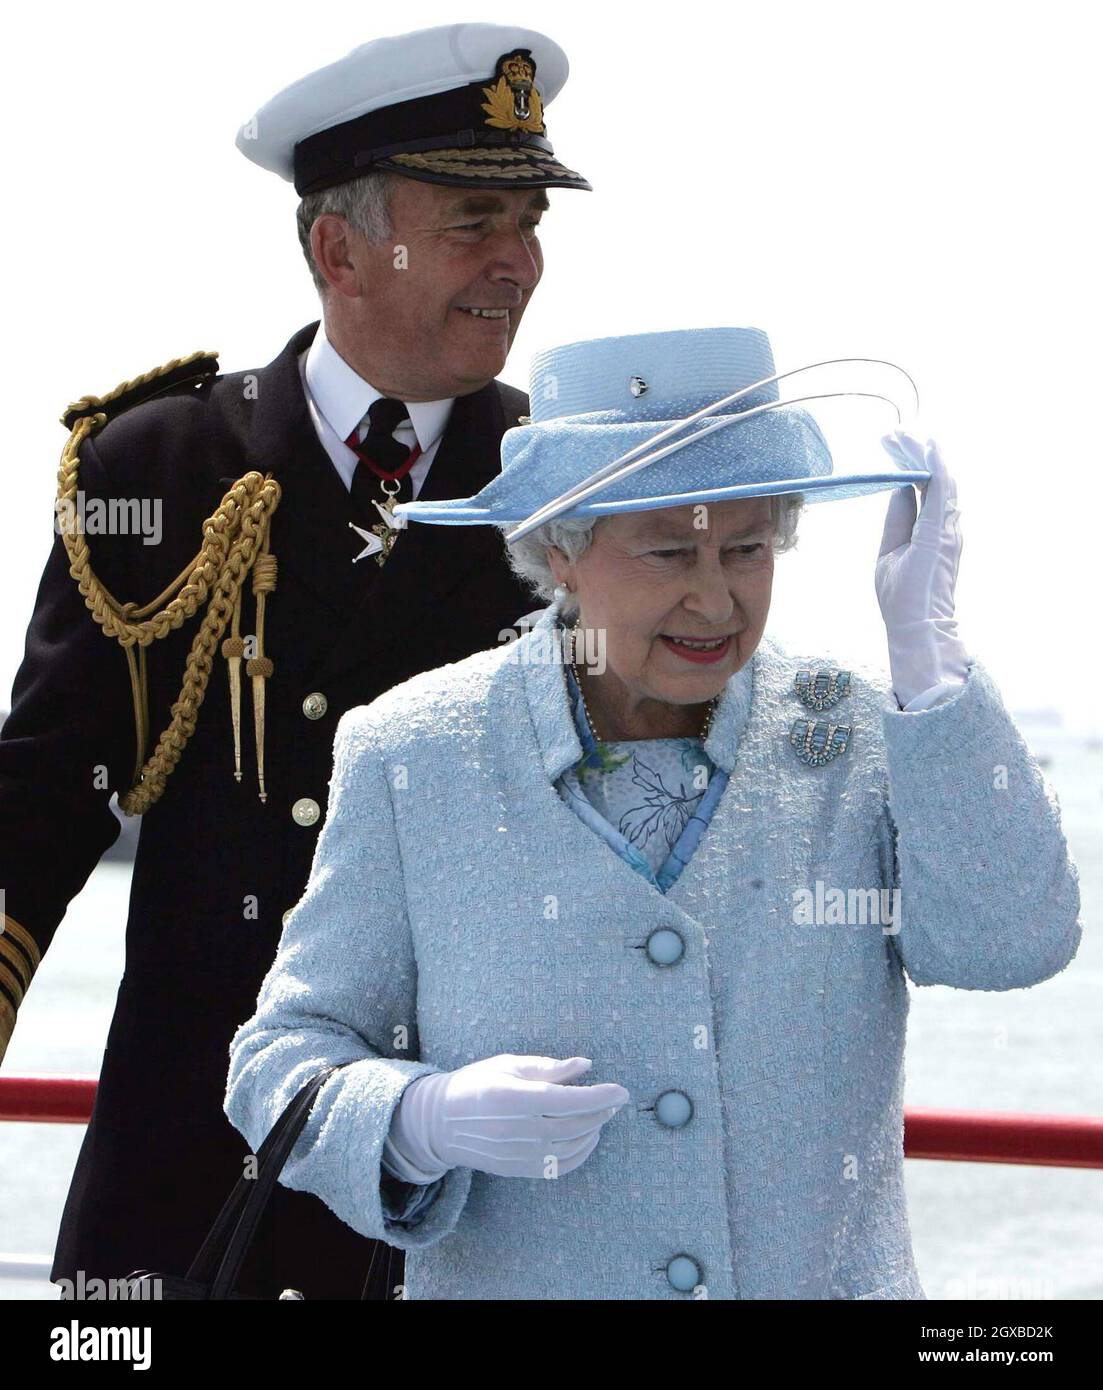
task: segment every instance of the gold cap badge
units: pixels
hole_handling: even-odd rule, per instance
[[[481,107],[487,114],[486,124],[494,128],[523,130],[541,135],[545,133],[541,98],[534,86],[535,64],[528,50],[515,50],[499,58],[496,68],[497,83],[492,87],[482,88],[487,100]]]

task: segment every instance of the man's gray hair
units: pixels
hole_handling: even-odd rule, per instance
[[[316,265],[310,244],[310,232],[315,220],[323,214],[336,214],[342,216],[371,243],[381,244],[394,236],[390,213],[391,197],[395,181],[402,176],[389,171],[377,170],[368,173],[354,180],[303,197],[296,212],[299,240],[319,296],[324,296],[328,288],[326,280]]]
[[[529,585],[535,596],[547,603],[552,602],[556,581],[546,553],[550,546],[562,550],[570,563],[578,560],[591,545],[595,524],[607,518],[585,516],[559,518],[539,527],[512,545],[505,545],[507,558],[514,573]],[[770,496],[770,516],[773,532],[773,548],[776,555],[795,547],[797,522],[805,504],[802,493]],[[562,607],[563,616],[573,615],[579,607],[572,597]],[[517,523],[497,527],[504,537]]]

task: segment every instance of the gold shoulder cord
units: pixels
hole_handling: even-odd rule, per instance
[[[282,494],[274,477],[250,470],[227,491],[214,514],[203,522],[203,544],[196,556],[160,595],[144,607],[117,601],[92,571],[81,515],[76,506],[80,445],[121,410],[171,387],[217,374],[217,353],[194,353],[117,386],[108,396],[85,396],[70,406],[60,422],[72,431],[61,454],[56,509],[74,522],[59,527],[70,561],[70,572],[96,622],[125,649],[134,704],[137,750],[132,786],[118,801],[126,815],[141,815],[157,801],[194,730],[221,636],[232,616],[232,635],[220,646],[229,670],[235,752],[235,779],[241,780],[240,735],[240,666],[245,646],[240,634],[241,588],[251,569],[256,603],[257,655],[245,663],[252,683],[260,800],[267,800],[264,782],[264,683],[274,670],[263,649],[265,595],[276,588],[277,558],[269,552],[270,523]],[[180,695],[172,707],[173,716],[148,761],[144,761],[149,736],[148,691],[145,647],[194,616],[210,594],[210,602],[188,656]],[[175,595],[162,610],[154,612],[170,595]]]

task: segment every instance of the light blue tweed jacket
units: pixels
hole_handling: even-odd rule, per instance
[[[999,991],[1033,985],[1063,969],[1080,941],[1079,888],[1052,793],[979,661],[959,694],[925,712],[900,712],[885,675],[855,669],[851,693],[829,716],[853,726],[847,751],[824,766],[805,766],[787,740],[792,720],[812,716],[793,691],[796,670],[841,663],[793,656],[767,636],[753,656],[753,679],[727,683],[705,749],[731,779],[692,859],[665,896],[630,867],[559,798],[553,781],[582,756],[561,665],[545,660],[554,606],[520,640],[415,677],[339,720],[328,809],[305,893],[292,912],[254,1012],[232,1039],[225,1112],[255,1149],[294,1093],[321,1067],[350,1061],[322,1089],[281,1181],[316,1194],[353,1229],[407,1250],[406,1297],[434,1299],[919,1299],[902,1176],[902,1089],[907,982]],[[503,1052],[594,1058],[584,1082],[618,1081],[632,1093],[584,1165],[559,1179],[529,1180],[451,1169],[427,1202],[425,1188],[381,1195],[381,1154],[394,1108],[413,1078]],[[897,922],[851,925],[794,910],[799,889],[814,894],[901,888]],[[661,1122],[656,1099],[670,1090],[690,1098],[692,1118],[677,1128]]]

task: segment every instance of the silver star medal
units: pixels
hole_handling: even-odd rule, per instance
[[[380,566],[385,563],[394,545],[398,531],[406,527],[406,519],[393,516],[394,497],[390,497],[385,504],[375,499],[374,504],[382,519],[382,523],[374,526],[368,531],[349,521],[349,526],[361,536],[367,543],[364,549],[352,559],[354,563],[367,556],[375,555]]]

